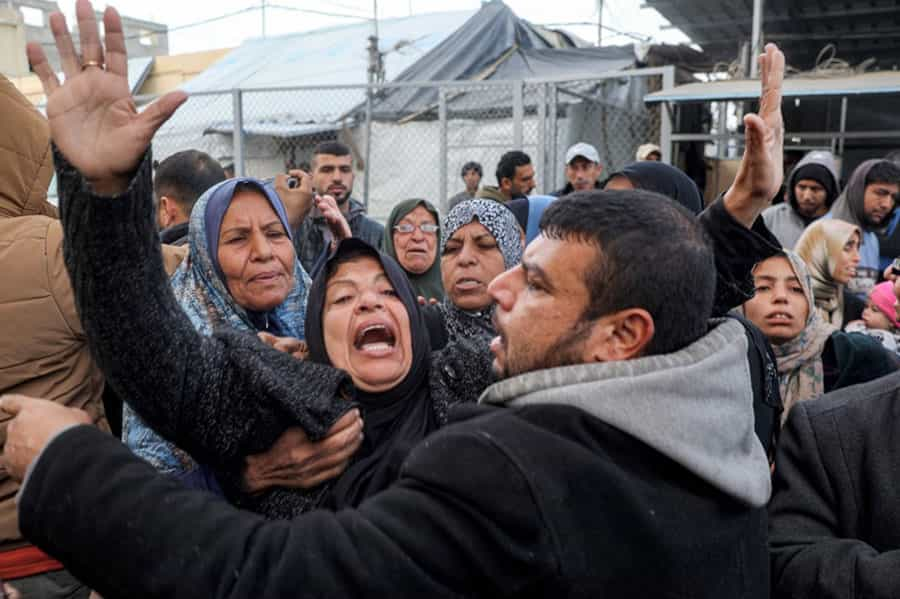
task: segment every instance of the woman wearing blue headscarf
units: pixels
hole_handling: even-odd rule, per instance
[[[189,254],[172,277],[171,282],[177,300],[197,331],[210,336],[214,330],[224,328],[255,332],[267,332],[280,337],[304,338],[304,324],[310,280],[297,259],[284,205],[272,188],[253,178],[238,178],[223,182],[209,189],[197,202],[192,210],[189,228]],[[214,481],[183,451],[163,439],[141,420],[126,404],[124,411],[123,438],[126,445],[161,471],[182,477],[189,485],[215,487]]]

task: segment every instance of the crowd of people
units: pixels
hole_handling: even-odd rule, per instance
[[[122,23],[115,9],[106,8],[102,42],[92,6],[78,0],[79,53],[60,13],[50,19],[66,80],[61,84],[38,44],[27,55],[47,94],[47,118],[0,77],[0,110],[6,158],[0,171],[0,262],[6,277],[0,293],[0,409],[5,414],[0,492],[0,576],[9,597],[545,596],[728,597],[897,597],[900,528],[893,483],[900,452],[894,433],[900,398],[900,269],[881,251],[892,246],[900,190],[900,166],[889,158],[865,161],[842,184],[834,155],[814,151],[784,174],[781,99],[785,56],[771,43],[762,56],[759,113],[745,115],[745,153],[728,191],[707,205],[696,184],[649,143],[636,150],[636,162],[606,174],[596,147],[578,142],[565,153],[566,187],[540,196],[530,156],[516,149],[499,157],[495,185],[482,184],[483,166],[468,161],[459,172],[465,186],[442,215],[432,198],[402,199],[382,226],[355,197],[352,150],[336,140],[317,145],[308,170],[292,169],[269,180],[233,176],[203,151],[187,150],[154,162],[150,149],[155,132],[187,98],[173,91],[138,114],[130,98]],[[60,213],[45,198],[55,169]]]

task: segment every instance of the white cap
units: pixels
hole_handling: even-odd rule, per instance
[[[581,142],[573,145],[567,150],[565,158],[565,164],[568,165],[577,157],[582,157],[592,162],[599,164],[600,160],[599,155],[595,147],[586,143]]]
[[[636,160],[641,161],[647,160],[648,156],[653,153],[661,154],[661,149],[658,145],[651,143],[640,145],[636,153]]]

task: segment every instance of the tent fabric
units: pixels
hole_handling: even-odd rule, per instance
[[[262,131],[276,137],[289,137],[298,131],[308,132],[311,127],[329,124],[335,129],[341,117],[365,102],[365,89],[353,88],[337,91],[294,91],[253,93],[253,89],[273,87],[323,85],[363,85],[367,83],[368,59],[364,41],[373,31],[369,21],[308,32],[248,40],[181,87],[192,96],[160,130],[154,140],[154,153],[161,158],[187,147],[208,147],[203,142],[205,133],[230,134],[233,130],[233,99],[228,90],[243,89],[244,132]],[[379,21],[380,44],[384,49],[402,45],[401,49],[386,53],[385,66],[388,77],[403,72],[470,19],[476,13],[470,10],[434,13]],[[226,92],[218,95],[200,95],[217,91]]]

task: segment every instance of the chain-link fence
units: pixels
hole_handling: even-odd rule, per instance
[[[537,193],[548,193],[565,185],[564,154],[569,145],[582,141],[595,145],[607,174],[633,160],[638,145],[657,142],[667,153],[670,128],[658,105],[647,107],[642,100],[645,94],[671,85],[674,79],[672,67],[632,70],[588,79],[557,81],[432,82],[421,84],[254,89],[194,94],[154,138],[154,154],[157,160],[184,149],[201,149],[224,163],[234,163],[236,173],[265,178],[294,167],[309,169],[314,147],[322,141],[340,140],[353,151],[356,174],[353,196],[366,203],[373,218],[385,220],[395,202],[412,197],[424,197],[445,208],[447,198],[464,189],[460,167],[469,160],[481,163],[484,173],[482,184],[496,185],[494,173],[500,156],[509,149],[520,149],[531,155],[537,174]]]

